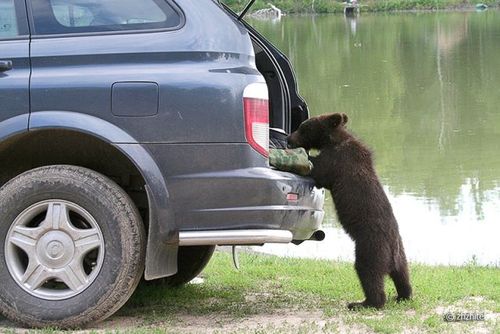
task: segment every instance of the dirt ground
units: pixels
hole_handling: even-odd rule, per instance
[[[370,328],[351,319],[344,314],[335,316],[325,316],[321,311],[303,311],[275,310],[270,314],[262,314],[250,316],[241,319],[215,314],[195,316],[186,314],[177,314],[175,320],[159,321],[157,317],[153,323],[143,318],[128,316],[114,316],[103,322],[82,330],[71,332],[77,334],[126,333],[187,333],[191,334],[202,333],[257,333],[261,334],[274,333],[327,333],[354,334],[377,333]],[[442,333],[464,333],[485,334],[494,333],[496,330],[482,322],[472,326],[463,327],[458,322],[443,330]],[[0,333],[38,333],[36,331],[20,328],[15,324],[0,316]],[[428,332],[422,328],[414,328],[410,325],[402,331],[397,331],[398,333],[409,334]],[[381,310],[379,314],[371,315],[371,318],[383,318],[384,314]],[[499,313],[490,314],[491,320],[498,321]],[[59,331],[45,330],[39,332],[43,334],[59,333]]]
[[[338,333],[342,334],[373,333],[364,326],[356,324],[348,324],[339,319],[331,318],[326,319],[321,312],[314,311],[308,312],[287,311],[283,310],[272,314],[252,316],[242,319],[237,319],[215,315],[192,316],[192,315],[179,315],[175,321],[157,322],[149,325],[142,318],[115,316],[88,329],[73,332],[77,334],[108,333],[117,331],[121,333],[146,333],[150,332],[159,333],[264,333],[272,332],[277,333]],[[32,331],[18,327],[13,323],[0,316],[0,333],[27,333]]]

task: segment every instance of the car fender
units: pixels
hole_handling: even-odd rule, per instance
[[[29,114],[22,114],[17,116],[4,120],[0,122],[0,143],[1,143],[10,138],[27,131],[28,130]]]
[[[138,169],[145,181],[149,205],[149,218],[148,239],[146,253],[145,278],[149,280],[174,275],[177,271],[178,230],[175,225],[173,210],[170,203],[166,180],[154,159],[145,148],[126,132],[111,123],[96,117],[75,112],[57,111],[44,111],[32,113],[29,120],[29,131],[52,129],[62,129],[82,132],[96,137],[112,145],[121,151]],[[2,135],[2,127],[0,123],[0,139]]]

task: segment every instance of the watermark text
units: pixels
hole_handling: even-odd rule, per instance
[[[465,322],[480,321],[484,321],[485,319],[485,314],[483,313],[477,312],[446,312],[443,317],[445,322]]]

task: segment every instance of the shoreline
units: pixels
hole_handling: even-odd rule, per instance
[[[497,1],[488,0],[483,2],[466,0],[467,1],[453,0],[436,1],[424,0],[403,1],[397,0],[377,1],[372,0],[364,2],[362,0],[359,9],[360,13],[400,13],[413,12],[417,13],[422,12],[440,12],[461,11],[465,12],[472,11],[476,11],[476,4],[486,4],[490,10],[497,10],[500,5]],[[299,15],[338,14],[343,14],[344,5],[340,2],[323,0],[305,0],[299,5],[293,1],[287,0],[276,0],[271,3],[282,10],[285,15]],[[224,0],[223,2],[229,6],[233,11],[238,12],[241,10],[246,2],[243,0]],[[259,10],[269,8],[268,2],[264,0],[257,0],[248,14],[250,16]]]
[[[354,265],[354,251],[353,254],[353,259],[334,258],[322,257],[311,257],[275,254],[264,250],[255,249],[262,246],[239,246],[238,251],[238,256],[244,254],[243,256],[251,255],[255,256],[274,257],[287,260],[308,261],[328,262],[342,264],[347,264]],[[500,261],[498,262],[481,263],[472,258],[459,264],[457,263],[451,263],[447,264],[443,263],[429,263],[418,261],[408,259],[408,262],[412,265],[420,267],[436,268],[460,269],[473,267],[475,268],[500,269]],[[232,251],[231,246],[217,246],[217,251],[228,254],[232,256]]]
[[[367,14],[374,15],[378,15],[382,16],[384,15],[407,14],[419,15],[422,14],[430,14],[463,13],[476,13],[477,11],[472,8],[463,8],[461,9],[433,9],[419,10],[415,9],[405,10],[375,11],[362,11],[359,15]],[[310,12],[304,12],[302,13],[287,13],[282,15],[281,19],[288,17],[311,17],[334,16],[344,16],[343,12],[314,13]],[[250,13],[245,16],[245,20],[248,19],[264,20],[269,18],[256,15],[254,17],[253,13]],[[491,8],[490,6],[489,11],[499,11],[500,7]],[[354,16],[355,18],[359,16]]]

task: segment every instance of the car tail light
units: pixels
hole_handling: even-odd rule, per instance
[[[269,102],[267,85],[264,83],[254,83],[247,86],[244,91],[243,98],[244,109],[245,129],[246,138],[249,144],[257,151],[266,157],[269,157]]]
[[[299,194],[295,193],[288,193],[286,197],[287,201],[295,202],[299,200]]]

